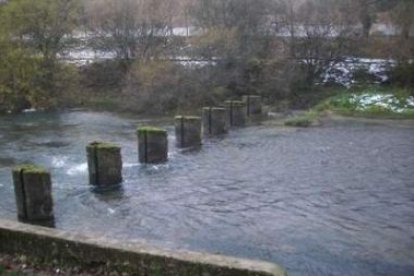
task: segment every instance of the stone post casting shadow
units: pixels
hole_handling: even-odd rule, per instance
[[[175,130],[177,145],[177,147],[182,148],[195,147],[199,147],[201,144],[201,118],[193,116],[175,116]]]
[[[139,160],[140,163],[162,163],[168,161],[168,138],[167,131],[163,129],[152,127],[141,127],[137,129],[138,142]]]
[[[204,107],[202,111],[203,133],[203,135],[208,136],[214,136],[226,134],[228,131],[228,127],[227,117],[228,115],[225,108],[209,107]]]
[[[242,101],[226,101],[225,104],[228,114],[228,122],[229,126],[234,127],[241,127],[246,125],[246,104]]]
[[[52,188],[50,173],[41,167],[33,165],[23,165],[13,168],[12,172],[14,187],[17,209],[18,220],[22,222],[43,226],[54,227],[53,201],[51,188]]]
[[[119,185],[122,181],[122,164],[121,149],[118,145],[110,143],[104,142],[92,142],[86,147],[89,176],[89,180],[90,184],[101,188]]]

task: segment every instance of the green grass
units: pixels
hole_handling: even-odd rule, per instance
[[[284,125],[288,126],[299,127],[308,127],[312,125],[314,123],[318,116],[318,113],[312,110],[311,110],[302,115],[297,116],[289,118],[284,121]]]
[[[4,266],[0,264],[0,275],[5,276],[16,276],[23,275],[22,273],[15,271],[7,271],[6,267],[4,267]]]
[[[331,96],[322,101],[305,114],[289,118],[283,122],[286,126],[303,127],[309,127],[322,115],[328,113],[332,113],[344,116],[355,117],[390,119],[414,119],[413,90],[394,88],[370,86],[372,87],[362,87],[349,90],[342,89],[334,90],[330,90]]]
[[[8,276],[20,276],[25,274],[19,272],[13,271],[9,271],[11,272],[7,272],[3,275]]]
[[[375,107],[371,107],[363,111],[352,110],[340,109],[328,109],[338,115],[340,115],[350,117],[376,118],[379,119],[414,119],[414,110],[404,111],[406,112],[400,113],[390,112],[389,110],[385,110],[379,107],[379,108]]]
[[[359,117],[378,118],[405,119],[414,119],[414,106],[409,101],[413,97],[412,91],[403,89],[394,89],[379,87],[372,87],[368,88],[340,93],[335,96],[330,97],[316,105],[313,109],[318,112],[330,111],[340,115]]]
[[[284,123],[286,126],[299,127],[307,127],[311,126],[312,122],[312,121],[306,118],[300,117],[296,117],[289,119],[284,122]]]
[[[112,96],[91,96],[91,97],[83,99],[82,102],[82,106],[85,106],[93,109],[102,110],[122,110],[122,105],[119,100]]]

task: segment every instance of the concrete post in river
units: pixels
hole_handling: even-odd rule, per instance
[[[220,135],[224,134],[228,132],[228,125],[227,118],[228,114],[226,109],[224,108],[210,107],[204,107],[202,111],[203,133],[204,135],[209,136],[213,136]]]
[[[177,147],[181,148],[194,147],[199,147],[201,144],[201,118],[193,116],[175,116],[175,131],[176,135]]]
[[[246,105],[247,104],[242,101],[235,101],[231,100],[225,102],[225,105],[227,109],[228,115],[228,122],[229,126],[234,127],[238,127],[245,126],[246,122],[246,109],[245,111]]]
[[[163,129],[152,127],[141,127],[137,129],[138,140],[139,162],[144,163],[160,163],[168,161],[168,138],[167,131]]]
[[[118,145],[110,143],[104,142],[93,142],[86,146],[87,157],[89,176],[89,180],[90,184],[100,188],[105,187],[119,185],[122,181],[122,164],[121,149]]]
[[[17,209],[18,217],[19,221],[32,224],[53,227],[54,225],[54,221],[51,176],[49,172],[47,172],[44,168],[33,165],[22,165],[13,168],[12,172],[14,187]]]
[[[247,95],[242,97],[242,101],[246,104],[246,114],[248,117],[255,116],[260,116],[262,113],[262,106],[261,97],[259,96],[251,95]]]

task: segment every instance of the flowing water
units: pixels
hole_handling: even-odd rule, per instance
[[[299,130],[267,125],[257,125],[233,131],[221,139],[206,140],[199,151],[180,151],[175,148],[173,127],[169,121],[147,121],[138,117],[83,111],[71,111],[62,113],[29,113],[16,116],[0,117],[0,217],[14,220],[16,212],[10,170],[13,165],[30,162],[42,164],[51,170],[54,188],[53,193],[55,205],[56,228],[129,241],[145,240],[150,243],[171,248],[187,249],[273,261],[285,267],[291,275],[414,275],[414,125],[406,124],[348,120],[326,123],[320,127]],[[88,184],[85,145],[94,140],[114,141],[122,145],[124,182],[122,190],[103,194],[93,193]],[[162,165],[140,165],[137,161],[136,125],[150,123],[168,128],[170,142],[169,163]]]

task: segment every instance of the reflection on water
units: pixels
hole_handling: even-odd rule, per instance
[[[0,217],[15,219],[15,208],[10,169],[15,163],[36,162],[51,169],[54,188],[56,226],[59,228],[125,240],[149,240],[153,243],[174,248],[182,248],[255,258],[277,262],[287,268],[291,275],[414,275],[414,130],[414,126],[404,127],[360,123],[347,121],[317,128],[295,130],[276,127],[255,126],[233,131],[223,139],[207,140],[199,151],[183,152],[175,148],[173,126],[168,122],[155,122],[168,129],[170,142],[169,163],[160,165],[141,165],[137,163],[136,125],[144,122],[139,118],[118,116],[114,114],[77,111],[57,114],[33,113],[0,118]],[[124,181],[122,190],[105,193],[93,193],[88,185],[85,145],[94,140],[108,140],[121,144],[124,164]]]

